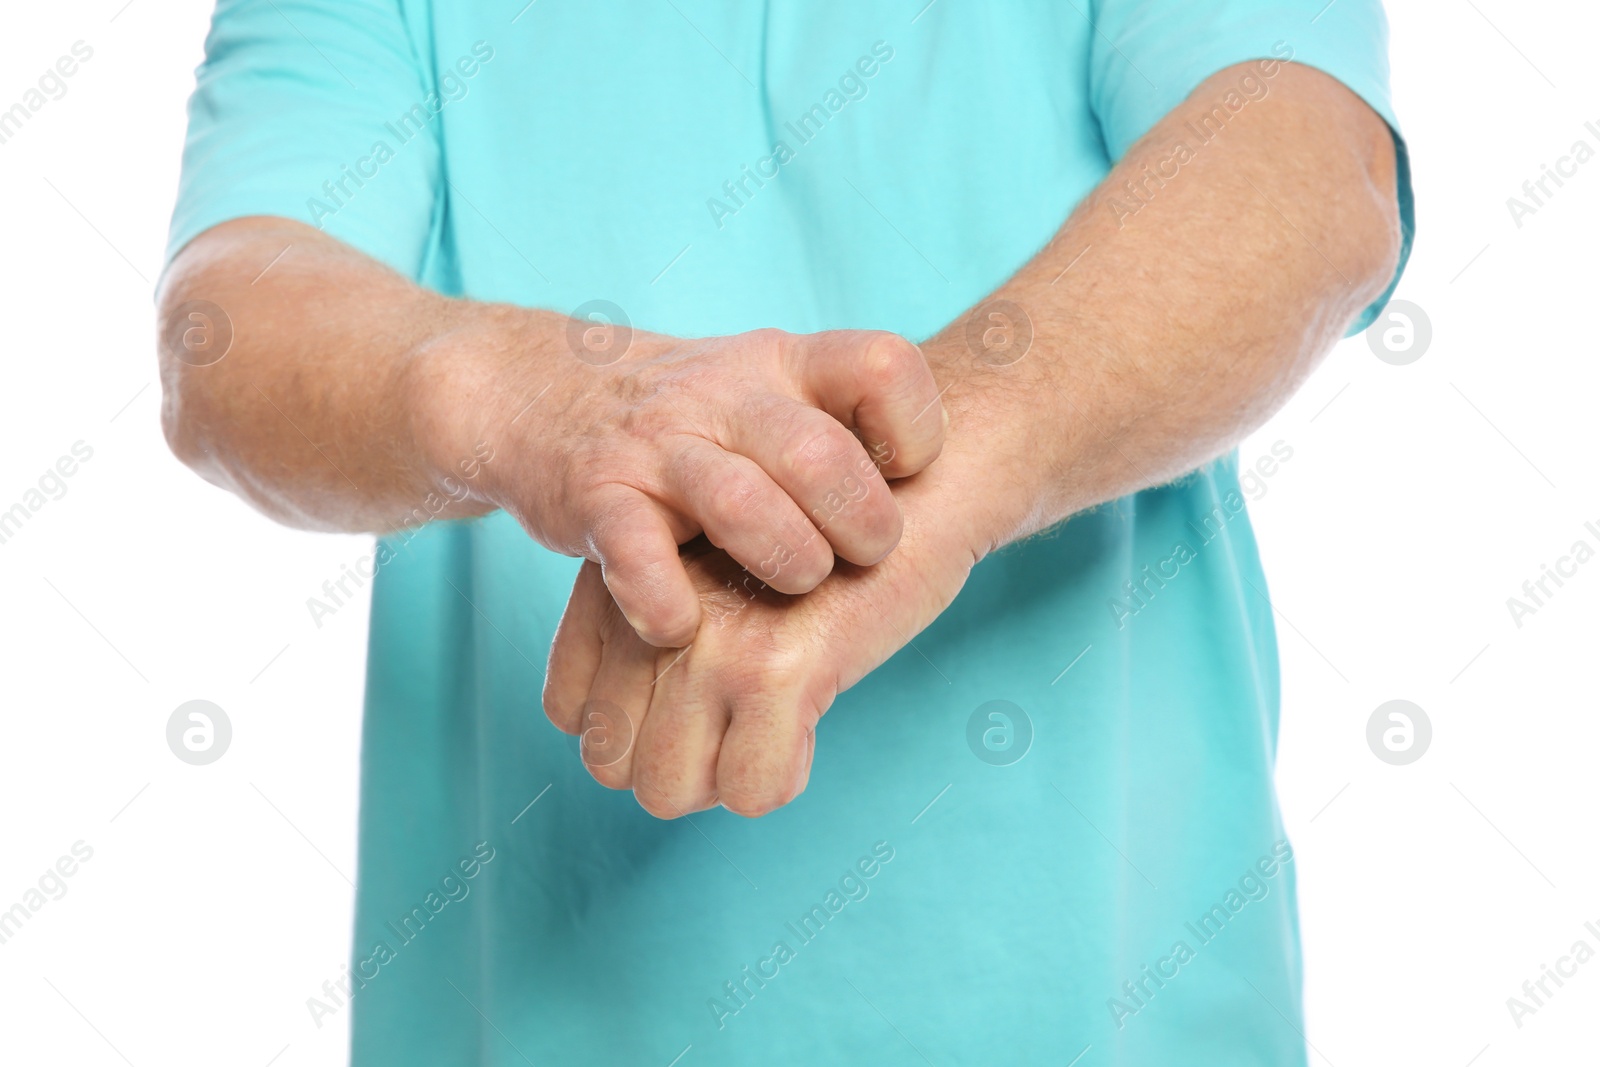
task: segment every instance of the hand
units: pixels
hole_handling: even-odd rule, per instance
[[[546,712],[560,730],[582,736],[581,755],[594,777],[609,788],[631,788],[646,811],[670,819],[718,804],[746,817],[765,814],[791,801],[803,790],[810,772],[816,724],[835,698],[913,638],[952,602],[976,559],[960,512],[936,504],[942,463],[895,486],[907,522],[902,543],[890,557],[870,568],[842,564],[811,593],[799,598],[778,593],[701,540],[685,549],[684,557],[706,619],[692,645],[681,650],[654,648],[642,641],[620,615],[592,563],[582,567],[553,644],[543,697]]]
[[[576,355],[560,351],[554,362],[533,358],[513,339],[454,338],[431,376],[430,424],[450,427],[454,442],[431,450],[443,463],[462,450],[462,425],[507,427],[493,439],[496,454],[526,457],[528,461],[485,463],[473,489],[484,501],[513,515],[539,542],[559,552],[590,558],[628,624],[650,645],[677,647],[691,642],[703,617],[699,598],[677,548],[701,533],[771,589],[788,594],[809,592],[832,571],[835,553],[852,564],[871,565],[886,557],[901,537],[902,519],[885,480],[921,471],[941,450],[945,422],[937,387],[917,347],[897,335],[872,331],[836,331],[802,336],[768,329],[719,339],[685,340],[638,332],[620,343],[615,327],[597,326],[582,334]]]

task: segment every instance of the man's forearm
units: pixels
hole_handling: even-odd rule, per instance
[[[836,557],[864,566],[882,559],[900,541],[901,515],[886,480],[920,471],[940,453],[944,422],[934,379],[920,351],[902,337],[877,331],[831,331],[803,336],[765,329],[726,337],[683,339],[553,312],[441,298],[308,226],[256,217],[205,232],[177,257],[161,292],[165,429],[176,453],[199,472],[285,522],[314,528],[376,531],[504,509],[545,547],[602,564],[605,584],[632,625],[653,645],[682,646],[697,632],[701,608],[678,546],[701,533],[781,593],[807,593],[831,572]]]
[[[205,478],[233,491],[281,522],[316,529],[384,532],[433,517],[480,513],[488,508],[465,500],[465,486],[484,459],[467,446],[456,471],[440,470],[419,439],[417,393],[428,386],[419,373],[419,354],[470,324],[480,330],[497,319],[509,330],[516,310],[450,300],[423,289],[311,227],[281,219],[252,218],[226,223],[202,235],[178,256],[163,282],[160,298],[163,425],[175,453]],[[207,318],[191,320],[186,312],[197,305]],[[227,342],[226,353],[209,346]]]
[[[1210,79],[1137,144],[1038,256],[983,304],[923,346],[942,386],[952,423],[940,463],[922,477],[940,482],[953,497],[945,505],[972,518],[975,556],[1038,531],[1081,509],[1172,479],[1224,453],[1275,411],[1393,276],[1400,242],[1392,138],[1384,122],[1343,86],[1311,68],[1281,63],[1264,68],[1254,63],[1231,68]],[[1195,131],[1247,72],[1268,90],[1228,115],[1221,131],[1202,143]],[[1013,364],[1017,341],[1031,329],[1031,347]]]

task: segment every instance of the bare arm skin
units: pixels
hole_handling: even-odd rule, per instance
[[[604,582],[638,632],[656,645],[686,645],[700,624],[700,602],[678,555],[678,545],[702,533],[775,589],[808,592],[833,569],[835,554],[862,566],[881,560],[899,540],[902,518],[885,480],[919,471],[939,453],[944,422],[936,385],[918,348],[900,337],[875,331],[840,331],[800,336],[772,330],[695,341],[579,323],[552,312],[442,298],[313,228],[284,219],[248,217],[209,229],[177,256],[161,289],[163,424],[173,451],[198,472],[283,522],[314,529],[387,531],[435,518],[467,517],[503,507],[545,546],[602,564]],[[847,514],[835,514],[825,502],[841,491],[855,502]],[[204,301],[213,341],[188,314]]]
[[[1392,277],[1400,246],[1393,139],[1383,121],[1341,84],[1312,68],[1277,63],[1267,97],[1250,102],[1162,185],[1147,184],[1146,202],[1132,213],[1124,182],[1142,183],[1189,133],[1184,124],[1210,111],[1244,72],[1263,73],[1253,62],[1214,75],[1134,147],[1037,257],[993,295],[1023,309],[1033,328],[1032,348],[1016,362],[967,342],[968,314],[923,346],[952,419],[940,460],[894,488],[907,524],[897,552],[872,570],[843,566],[804,597],[787,597],[749,581],[721,552],[699,552],[690,565],[709,607],[706,625],[684,653],[644,646],[618,616],[589,566],[581,572],[552,651],[545,710],[562,730],[584,733],[583,756],[603,785],[633,789],[642,806],[665,818],[720,804],[755,816],[787,803],[805,787],[817,721],[836,697],[904,645],[951,604],[972,566],[990,552],[1091,506],[1170,480],[1228,451],[1279,407]]]

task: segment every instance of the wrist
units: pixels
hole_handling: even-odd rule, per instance
[[[399,402],[408,429],[407,458],[431,500],[446,500],[446,518],[483,514],[500,506],[495,493],[494,461],[509,454],[508,435],[517,428],[516,410],[528,402],[520,400],[508,415],[504,409],[533,377],[528,342],[536,313],[510,306],[445,301],[435,329],[409,352],[399,372]]]
[[[999,364],[983,349],[975,352],[965,336],[965,317],[921,346],[942,392],[948,422],[942,455],[919,477],[927,481],[917,492],[947,528],[945,536],[961,545],[975,562],[1007,544],[1036,531],[1051,520],[1040,518],[1062,462],[1057,454],[1067,420],[1055,383],[1046,380],[1042,354],[1036,351],[1014,364]]]

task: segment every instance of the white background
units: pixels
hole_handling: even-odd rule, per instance
[[[1597,158],[1517,227],[1505,201],[1582,138],[1600,150],[1600,77],[1592,58],[1600,17],[1591,5],[1476,0],[1392,4],[1395,99],[1413,152],[1419,239],[1400,293],[1431,319],[1431,346],[1405,367],[1380,362],[1362,337],[1344,343],[1288,407],[1240,450],[1247,464],[1280,439],[1294,449],[1253,509],[1278,609],[1285,689],[1279,784],[1300,871],[1312,1063],[1492,1065],[1594,1062],[1600,961],[1586,965],[1518,1029],[1505,1002],[1581,937],[1600,949],[1600,862],[1594,830],[1600,559],[1584,567],[1518,629],[1505,601],[1581,538],[1600,548],[1595,458]],[[80,839],[94,855],[0,952],[0,1059],[8,1063],[309,1065],[343,1063],[347,1036],[343,1014],[313,1028],[304,1004],[345,961],[351,915],[364,601],[314,627],[304,601],[365,551],[366,539],[307,535],[276,527],[172,461],[159,433],[151,300],[175,186],[187,97],[209,14],[206,0],[14,5],[0,40],[0,108],[7,107],[80,38],[95,55],[1,152],[0,512],[81,439],[94,455],[0,552],[0,640],[5,666],[0,765],[0,911],[10,906]],[[191,768],[168,752],[163,729],[174,707],[197,697],[225,707],[236,736],[219,764]],[[1419,703],[1434,727],[1430,750],[1407,767],[1381,763],[1366,745],[1368,716],[1395,697]]]

